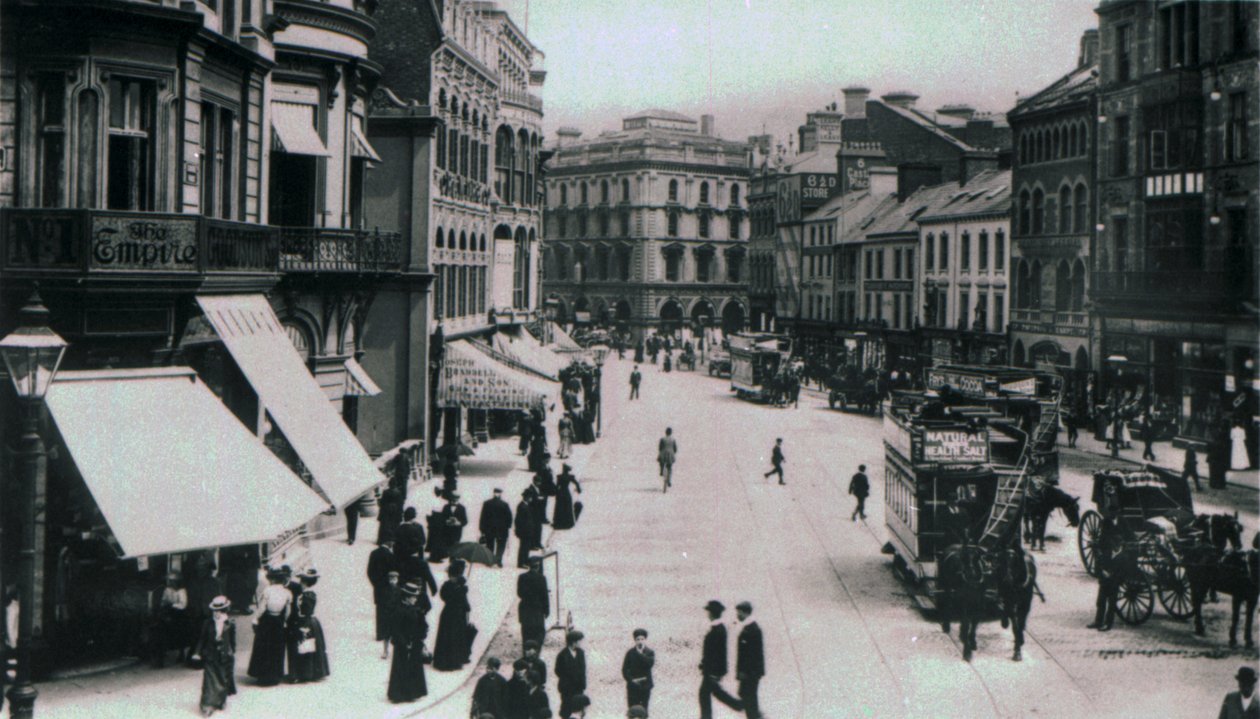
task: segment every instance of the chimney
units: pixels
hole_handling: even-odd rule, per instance
[[[905,109],[912,109],[919,96],[913,92],[902,90],[884,95],[880,98],[887,104]]]
[[[715,126],[715,117],[710,114],[703,114],[701,117],[701,135],[706,136],[714,136]]]
[[[870,94],[869,88],[855,85],[841,89],[844,96],[844,115],[850,119],[860,119],[865,117],[865,106]]]
[[[966,153],[959,160],[959,185],[965,185],[978,175],[989,170],[996,171],[999,167],[997,154],[990,152],[983,153]]]
[[[1080,56],[1078,62],[1078,67],[1083,67],[1098,64],[1099,42],[1099,31],[1093,27],[1084,31],[1080,43]]]
[[[899,201],[903,201],[916,190],[921,187],[941,184],[941,169],[938,165],[927,163],[904,163],[897,166],[897,192]]]
[[[582,134],[580,130],[572,127],[560,127],[556,133],[557,138],[556,145],[557,149],[576,143]]]
[[[950,104],[942,107],[937,110],[937,114],[964,120],[970,120],[975,115],[976,111],[974,107],[966,104]]]

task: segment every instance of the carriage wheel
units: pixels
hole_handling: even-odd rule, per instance
[[[1078,530],[1078,546],[1083,565],[1087,572],[1092,576],[1097,577],[1096,549],[1101,536],[1103,520],[1100,514],[1093,510],[1088,510],[1081,519]]]
[[[1162,574],[1158,594],[1160,603],[1169,615],[1179,620],[1188,619],[1193,613],[1193,609],[1190,584],[1185,568],[1180,565],[1175,565]]]
[[[1154,595],[1149,583],[1142,579],[1133,578],[1123,581],[1119,589],[1116,600],[1116,610],[1122,621],[1130,625],[1140,625],[1149,619],[1153,612],[1154,604]]]

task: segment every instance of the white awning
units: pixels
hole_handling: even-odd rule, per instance
[[[492,346],[497,351],[514,358],[518,362],[536,373],[554,381],[558,381],[559,373],[566,363],[554,353],[544,348],[528,331],[518,327],[514,330],[502,330],[495,333],[492,338]]]
[[[366,396],[370,397],[379,395],[383,390],[375,383],[367,372],[358,361],[351,357],[344,364],[347,372],[346,377],[346,384],[344,394],[350,396]]]
[[[310,105],[273,101],[270,106],[272,125],[274,131],[275,149],[291,154],[318,156],[331,156],[315,128],[313,113],[314,107]]]
[[[269,541],[309,521],[328,505],[296,476],[215,397],[190,368],[166,368],[152,370],[62,371],[47,395],[48,409],[78,469],[126,557],[132,557]]]
[[[437,391],[437,404],[442,407],[461,407],[479,409],[528,410],[544,404],[557,386],[544,379],[506,365],[492,357],[491,348],[466,340],[445,343],[443,361]]]
[[[341,509],[385,480],[373,465],[367,453],[344,422],[308,370],[267,300],[261,295],[198,296],[199,304],[265,407],[314,479],[318,488],[331,503]]]
[[[551,329],[553,341],[548,347],[554,351],[559,352],[582,352],[585,350],[557,323],[551,323]]]
[[[380,157],[357,125],[350,126],[351,140],[351,152],[352,156],[364,158],[373,162],[381,162]]]

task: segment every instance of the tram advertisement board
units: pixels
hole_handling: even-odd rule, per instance
[[[989,461],[989,449],[987,433],[970,431],[961,429],[925,429],[923,435],[923,461],[933,463],[984,463]]]
[[[927,388],[934,391],[938,391],[946,385],[968,397],[979,398],[997,396],[986,385],[986,378],[981,375],[940,368],[934,368],[928,371]]]

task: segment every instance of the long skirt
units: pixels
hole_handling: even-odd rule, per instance
[[[387,698],[394,703],[415,701],[427,695],[427,685],[422,658],[422,645],[418,644],[411,648],[395,645],[388,685]]]
[[[392,628],[390,624],[391,616],[391,605],[385,602],[380,602],[375,605],[375,615],[376,637],[376,641],[384,641],[390,638]]]
[[[256,627],[251,655],[247,673],[263,685],[275,685],[283,678],[286,647],[285,623],[280,616],[264,613],[260,618]]]
[[[234,655],[225,651],[221,651],[217,649],[204,657],[203,674],[203,680],[201,692],[200,705],[203,709],[213,709],[220,710],[224,709],[227,697],[236,693],[236,686],[234,677],[235,663]]]
[[[297,682],[313,682],[321,680],[330,675],[330,670],[322,625],[317,618],[312,616],[302,620],[297,629],[294,659],[291,668],[291,674]],[[314,651],[303,653],[301,649],[301,641],[307,638],[314,638]]]
[[[557,493],[554,506],[552,524],[553,528],[559,530],[566,530],[574,527],[575,523],[573,497],[567,486],[562,486]]]
[[[440,671],[460,670],[469,661],[471,652],[471,640],[468,621],[468,613],[460,607],[444,607],[440,616],[434,649],[433,668]]]

